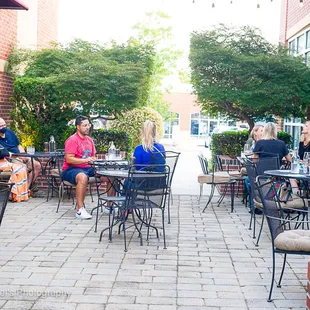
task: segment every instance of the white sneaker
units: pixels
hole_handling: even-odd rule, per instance
[[[84,207],[80,208],[76,213],[76,218],[81,219],[91,219],[92,217],[92,215],[91,215],[86,211]]]

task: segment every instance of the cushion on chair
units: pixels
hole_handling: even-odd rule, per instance
[[[210,183],[213,181],[216,183],[223,183],[228,182],[232,179],[231,178],[226,171],[219,171],[214,173],[214,178],[213,180],[212,174],[200,174],[198,177],[198,182],[201,183]]]
[[[50,171],[50,175],[55,177],[59,177],[60,175],[59,174],[59,170],[57,169],[51,169]]]
[[[259,201],[254,198],[253,201],[256,208],[258,208],[263,209],[263,205],[262,202]]]
[[[281,233],[275,238],[274,243],[274,244],[276,248],[281,250],[298,251],[310,252],[310,231],[308,230],[288,230]]]
[[[294,194],[293,193],[289,200],[285,203],[286,202],[281,202],[281,207],[284,208],[302,209],[306,206],[305,205],[304,200],[300,197]]]
[[[242,178],[245,176],[240,172],[242,171],[235,170],[231,170],[233,171],[228,171],[228,173],[231,177],[236,178]]]
[[[0,180],[3,181],[8,181],[10,179],[11,175],[11,171],[1,171],[0,174]]]

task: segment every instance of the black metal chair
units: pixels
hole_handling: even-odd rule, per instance
[[[106,187],[102,190],[100,187],[102,183],[98,182],[96,187],[98,200],[97,206],[92,209],[90,213],[93,214],[94,210],[96,210],[96,218],[94,231],[97,232],[98,223],[99,217],[99,208],[103,213],[104,208],[110,212],[110,208],[109,207],[104,199],[109,192],[113,189],[116,195],[120,195],[122,190],[122,181],[116,178],[112,180],[107,180]],[[91,163],[91,166],[95,169],[97,173],[103,170],[125,170],[129,169],[129,164],[128,160],[98,160]],[[96,174],[97,178],[101,178],[101,175]]]
[[[165,160],[164,164],[168,165],[170,169],[169,179],[168,186],[169,194],[169,198],[167,202],[168,204],[167,212],[168,210],[168,224],[170,224],[171,223],[170,208],[171,203],[173,203],[172,188],[172,184],[173,178],[178,160],[181,153],[180,152],[170,151],[165,151],[163,152],[153,152],[151,156],[151,161],[149,162],[153,165],[157,163],[156,158],[157,157],[158,159],[158,156],[162,156],[166,159]]]
[[[127,251],[126,234],[126,223],[130,212],[132,214],[133,224],[139,234],[140,242],[141,246],[143,244],[142,237],[142,228],[147,227],[147,241],[149,237],[150,228],[155,229],[157,237],[159,239],[158,228],[153,225],[152,221],[153,215],[153,210],[158,209],[161,211],[162,227],[164,243],[164,249],[166,249],[165,223],[164,216],[166,200],[169,196],[169,187],[170,169],[168,165],[144,165],[142,168],[141,165],[134,165],[129,168],[128,177],[124,187],[124,196],[110,196],[101,198],[104,203],[109,204],[110,211],[109,216],[109,226],[101,231],[100,238],[101,242],[103,234],[107,229],[109,232],[109,240],[112,241],[112,230],[115,225],[119,224],[123,231],[124,235],[124,243],[125,251]]]
[[[61,179],[62,169],[64,158],[64,156],[58,155],[60,156],[56,156],[56,162],[57,168],[53,169],[52,171],[53,175],[52,176],[54,179],[59,178],[59,185],[58,192],[59,196],[58,203],[56,211],[56,213],[58,213],[61,201],[63,201],[63,197],[66,189],[68,194],[69,199],[71,196],[72,200],[72,204],[75,205],[75,201],[74,196],[72,193],[73,189],[75,189],[76,185],[67,181]],[[94,202],[92,192],[92,188],[91,186],[95,184],[98,187],[97,183],[100,183],[100,179],[95,176],[94,177],[90,177],[88,181],[89,189],[90,194],[92,202]]]
[[[277,185],[279,184],[272,181],[265,182],[260,180],[261,177],[257,177],[255,185],[259,193],[261,201],[263,205],[264,213],[266,217],[271,236],[273,265],[271,283],[269,294],[267,301],[271,303],[271,300],[275,276],[275,259],[276,253],[283,254],[284,258],[281,272],[277,287],[281,287],[281,283],[285,268],[286,260],[288,254],[299,255],[310,255],[310,241],[309,243],[310,234],[310,230],[302,230],[290,229],[292,223],[297,222],[288,219],[280,206],[277,193],[278,192]]]
[[[211,185],[211,190],[209,198],[207,203],[203,210],[203,213],[211,202],[216,188],[218,186],[224,186],[224,188],[220,194],[220,198],[217,202],[218,206],[220,205],[224,198],[226,194],[229,186],[231,193],[231,212],[235,211],[234,210],[234,186],[236,182],[226,171],[217,171],[217,161],[214,161],[213,165],[213,169],[212,173],[209,172],[208,167],[208,162],[206,158],[202,155],[198,155],[202,168],[203,172],[208,172],[203,174],[198,175],[198,181],[200,184],[206,184]],[[202,185],[201,187],[200,195],[201,197]]]
[[[15,183],[1,182],[0,183],[0,226],[2,222],[2,221],[6,208],[9,197],[12,187],[14,184]]]
[[[256,177],[260,175],[264,175],[264,171],[269,170],[274,170],[279,169],[280,164],[277,156],[272,157],[254,158],[248,158],[245,163],[246,170],[247,172],[247,176],[249,180],[251,190],[252,204],[250,210],[251,215],[249,227],[249,230],[251,230],[253,222],[253,239],[257,238],[255,234],[256,232],[256,210],[260,210],[262,212],[262,216],[261,225],[258,237],[256,242],[256,246],[258,246],[262,231],[264,221],[264,217],[263,208],[258,191],[256,190],[255,183]],[[269,177],[264,177],[267,178]]]

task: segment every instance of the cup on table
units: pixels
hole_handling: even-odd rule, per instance
[[[26,152],[29,154],[35,154],[35,147],[33,146],[29,146],[26,148]]]
[[[299,163],[291,163],[291,172],[294,173],[299,173]]]

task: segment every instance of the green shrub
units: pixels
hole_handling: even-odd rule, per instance
[[[245,144],[248,138],[248,129],[243,131],[229,131],[222,133],[217,134],[213,134],[211,140],[211,148],[212,156],[217,155],[227,155],[233,157],[239,156],[243,150]],[[291,146],[291,135],[283,131],[278,131],[278,139],[283,140],[289,149]]]
[[[138,109],[134,109],[125,113],[122,117],[109,123],[110,128],[113,129],[120,130],[124,131],[132,136],[133,140],[133,145],[136,146],[141,144],[141,132],[142,124],[147,120],[151,120],[155,122],[157,129],[157,134],[160,139],[163,135],[163,121],[162,117],[158,112],[151,108],[147,107],[143,107]]]
[[[243,130],[245,131],[229,131],[217,134],[213,134],[211,140],[211,149],[212,155],[228,155],[232,157],[235,157],[240,155],[244,147],[244,145],[248,138],[248,130]]]
[[[92,133],[91,137],[93,138],[95,145],[97,153],[107,153],[111,142],[113,141],[116,148],[126,152],[127,157],[128,159],[131,155],[133,151],[132,137],[127,133],[123,131],[113,130],[97,130]]]
[[[292,146],[292,138],[290,134],[284,131],[279,131],[278,134],[278,139],[282,140],[286,144],[288,148],[291,148]]]

